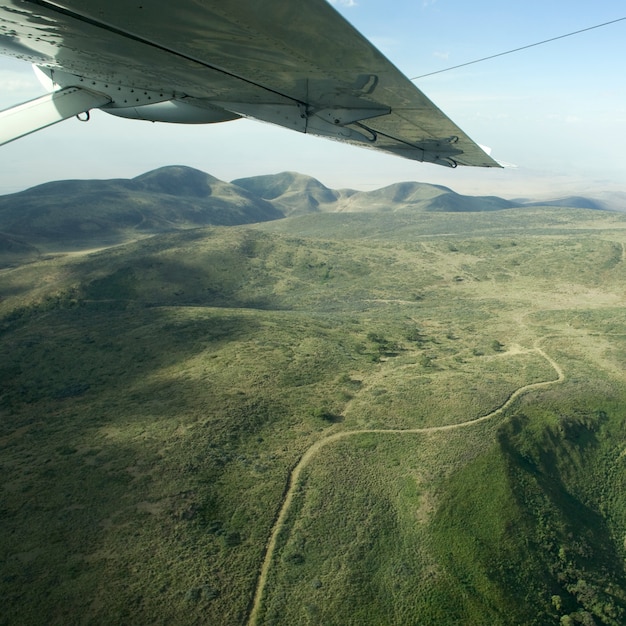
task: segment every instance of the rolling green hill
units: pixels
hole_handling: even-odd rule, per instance
[[[233,184],[243,188],[266,200],[270,201],[286,215],[294,215],[313,212],[334,210],[336,205],[345,197],[349,197],[356,192],[350,190],[340,191],[331,190],[315,179],[304,175],[292,172],[285,172],[274,175],[269,175],[233,180]]]
[[[153,171],[130,180],[112,180],[64,181],[49,183],[15,194],[0,197],[0,234],[26,246],[58,250],[113,244],[157,233],[212,224],[229,225],[264,221],[283,217],[282,213],[266,201],[245,191],[192,168],[173,166]]]
[[[607,208],[606,204],[600,200],[597,200],[585,197],[577,196],[569,196],[563,198],[538,202],[531,202],[527,203],[527,206],[552,206],[571,207],[588,209],[603,210]]]
[[[285,215],[300,215],[312,212],[356,212],[360,213],[383,212],[387,213],[406,210],[445,211],[469,212],[510,208],[521,205],[514,202],[495,197],[476,197],[459,195],[450,189],[442,186],[413,182],[397,183],[377,190],[365,192],[350,190],[331,191],[315,179],[296,173],[287,172],[280,174],[255,177],[236,180],[232,183],[244,188],[273,203],[283,211]]]
[[[556,207],[509,208],[505,211],[455,212],[411,208],[449,194],[444,188],[405,183],[373,193],[377,211],[327,210],[326,191],[311,183],[319,210],[252,225],[188,227],[98,250],[29,257],[30,247],[17,250],[28,261],[0,271],[0,466],[3,477],[0,504],[0,624],[39,624],[402,625],[620,625],[626,621],[626,509],[625,276],[626,217],[618,213]],[[230,187],[182,170],[174,189],[185,189],[185,198],[253,194],[241,181]],[[253,197],[281,201],[310,181],[293,175],[258,181]],[[171,195],[171,177],[156,172],[133,180],[133,193]],[[348,202],[360,193],[337,192],[336,202]]]
[[[598,201],[580,196],[544,202],[512,201],[492,196],[463,196],[445,187],[415,182],[402,182],[375,191],[332,190],[311,177],[291,172],[240,179],[228,183],[189,167],[171,165],[131,179],[67,181],[48,183],[19,193],[0,197],[0,266],[12,266],[51,253],[114,245],[161,233],[183,230],[209,225],[232,225],[256,223],[281,219],[285,217],[335,213],[363,215],[368,214],[391,214],[408,212],[477,213],[524,207],[558,206],[574,208],[617,208],[620,200],[619,193]]]

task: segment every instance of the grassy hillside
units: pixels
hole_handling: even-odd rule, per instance
[[[333,210],[339,200],[356,192],[349,191],[339,192],[328,188],[318,181],[310,177],[294,172],[284,172],[276,175],[268,175],[234,180],[232,183],[249,191],[266,200],[270,201],[286,215],[302,214],[327,210]]]
[[[391,213],[409,209],[413,211],[443,211],[466,212],[498,210],[519,207],[518,203],[495,197],[476,197],[459,195],[447,187],[415,182],[405,182],[393,184],[374,191],[330,190],[313,178],[292,172],[234,180],[233,184],[242,187],[264,199],[272,202],[283,211],[285,215],[299,215],[322,212],[361,213],[372,213],[376,212]]]
[[[422,224],[414,219],[416,213],[472,214],[524,207],[532,214],[541,204],[537,202],[513,201],[491,196],[485,197],[463,196],[446,187],[414,182],[401,182],[374,191],[333,190],[311,177],[291,172],[240,179],[227,183],[190,167],[170,166],[152,171],[132,179],[59,181],[45,184],[14,194],[0,197],[0,267],[15,266],[50,254],[116,245],[160,233],[173,232],[209,225],[239,225],[277,220],[287,216],[312,216],[337,213],[350,214],[356,221],[365,219],[369,226],[382,224],[379,218],[370,219],[367,214],[384,214],[396,221],[399,213],[407,216],[406,224]],[[546,202],[547,206],[620,210],[622,198],[618,192],[595,199],[577,196]],[[337,223],[340,227],[350,226],[350,220],[338,218]],[[442,224],[442,220],[436,217],[431,223]]]
[[[0,502],[1,624],[439,624],[622,624],[626,618],[624,448],[624,251],[626,220],[614,213],[554,208],[478,213],[317,214],[290,218],[253,227],[210,227],[165,234],[104,250],[53,256],[0,272],[0,464],[4,478]]]
[[[69,181],[51,182],[19,193],[0,197],[0,234],[24,245],[36,246],[39,250],[65,250],[95,246],[110,245],[156,233],[189,228],[211,224],[230,225],[264,221],[283,217],[282,213],[271,204],[245,190],[188,167],[172,166],[153,171],[133,179]],[[12,251],[5,245],[0,246],[0,259],[15,263],[21,261],[7,254]]]

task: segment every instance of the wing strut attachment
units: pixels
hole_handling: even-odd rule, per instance
[[[2,145],[46,127],[69,118],[88,111],[93,108],[98,108],[112,101],[108,96],[75,87],[69,87],[45,95],[41,97],[0,112],[0,145]]]

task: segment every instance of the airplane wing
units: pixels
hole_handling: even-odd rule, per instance
[[[93,108],[124,117],[184,123],[210,123],[249,117],[299,131],[380,150],[410,159],[454,167],[458,165],[500,167],[368,41],[323,0],[135,0],[0,0],[0,52],[36,64],[49,78],[54,89],[51,94],[0,113],[0,144]]]

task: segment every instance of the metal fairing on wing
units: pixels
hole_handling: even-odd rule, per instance
[[[368,41],[323,0],[284,1],[220,0],[180,0],[174,4],[167,0],[145,0],[141,4],[120,0],[0,0],[0,52],[34,64],[48,77],[52,93],[0,113],[0,143],[5,143],[93,108],[127,118],[183,123],[213,123],[247,117],[416,160],[454,167],[458,165],[500,167]]]

